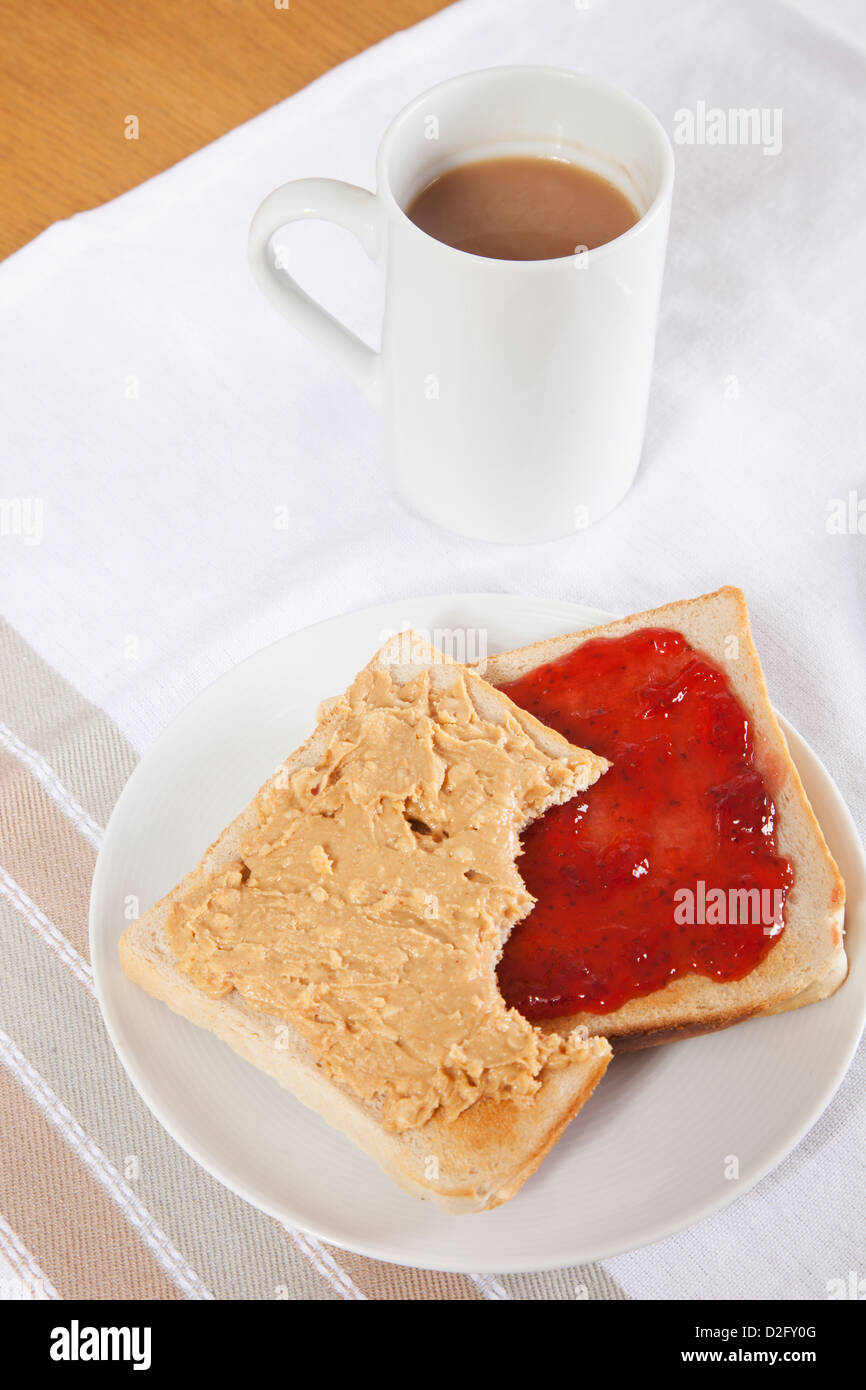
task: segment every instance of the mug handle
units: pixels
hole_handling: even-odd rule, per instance
[[[277,265],[269,250],[270,238],[283,226],[303,218],[334,222],[352,232],[370,258],[375,258],[379,250],[382,218],[381,205],[376,195],[364,188],[340,181],[324,178],[308,178],[287,183],[271,193],[258,208],[251,225],[248,244],[249,264],[256,283],[267,299],[310,340],[335,358],[372,403],[378,405],[381,400],[381,354],[372,349],[306,293],[286,271]]]

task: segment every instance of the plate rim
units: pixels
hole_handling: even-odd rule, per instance
[[[118,1036],[103,974],[99,919],[104,881],[109,877],[112,844],[125,815],[124,804],[145,762],[195,704],[235,677],[238,671],[305,632],[324,629],[351,619],[392,613],[399,606],[483,603],[509,604],[536,603],[561,613],[578,630],[615,620],[616,613],[568,600],[500,591],[416,595],[354,608],[295,629],[256,650],[206,684],[176,712],[144,750],[113,807],[100,845],[90,889],[88,935],[96,997],[110,1042],[128,1078],[150,1112],[172,1139],[210,1176],[259,1211],[341,1249],[387,1263],[407,1264],[406,1251],[392,1252],[386,1244],[348,1238],[323,1223],[312,1223],[272,1201],[221,1166],[219,1159],[166,1115],[134,1053]],[[751,1190],[789,1155],[816,1123],[834,1097],[854,1057],[866,1019],[866,998],[861,1003],[859,1032],[840,1053],[830,1078],[805,1117],[772,1146],[769,1156],[745,1182],[738,1182],[733,1190],[720,1187],[715,1199],[698,1198],[674,1219],[666,1218],[643,1230],[637,1242],[601,1244],[577,1252],[521,1257],[520,1265],[505,1265],[482,1255],[472,1261],[413,1257],[414,1268],[443,1272],[495,1274],[540,1272],[611,1259],[643,1248],[681,1232],[721,1210]],[[804,750],[836,802],[843,829],[857,850],[861,871],[866,875],[866,859],[851,812],[834,779],[810,745],[777,710],[777,716],[796,762]]]

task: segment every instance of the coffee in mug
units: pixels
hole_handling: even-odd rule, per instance
[[[567,159],[538,156],[504,156],[457,165],[435,178],[414,197],[405,213],[419,228],[446,245],[471,254],[502,260],[541,260],[559,258],[601,246],[625,233],[641,216],[628,196],[602,175]]]

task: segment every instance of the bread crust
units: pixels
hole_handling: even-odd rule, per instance
[[[603,1038],[588,1038],[575,1062],[543,1073],[540,1089],[528,1107],[509,1101],[481,1100],[450,1122],[436,1116],[415,1129],[394,1133],[382,1126],[380,1105],[362,1100],[323,1072],[302,1036],[286,1022],[251,1008],[237,992],[216,1000],[204,994],[177,968],[165,928],[170,906],[237,857],[246,834],[258,825],[259,807],[275,780],[319,760],[339,715],[338,702],[327,702],[314,733],[269,779],[249,804],[208,848],[198,865],[148,911],[125,930],[119,941],[120,961],[126,976],[181,1016],[215,1034],[373,1156],[403,1189],[455,1213],[491,1209],[512,1196],[535,1169],[597,1085],[613,1053]],[[511,713],[550,757],[575,753],[566,739],[517,707],[481,679],[417,638],[412,645],[412,662],[387,662],[398,684],[429,668],[435,681],[453,680],[455,668],[464,672],[472,688],[473,699],[489,718]],[[589,752],[585,759],[584,786],[595,779],[608,765]],[[384,659],[380,652],[370,666]]]
[[[749,714],[755,737],[755,760],[776,802],[778,851],[794,862],[796,879],[786,905],[786,930],[758,966],[741,981],[720,982],[696,975],[682,977],[607,1014],[580,1013],[550,1021],[545,1027],[565,1033],[578,1024],[611,1040],[617,1053],[717,1031],[755,1016],[785,1011],[826,997],[842,985],[848,970],[843,941],[845,886],[810,805],[769,698],[765,678],[753,639],[745,596],[738,588],[727,586],[717,591],[486,658],[485,679],[501,687],[541,665],[558,659],[594,637],[618,637],[648,625],[673,628],[721,667]]]

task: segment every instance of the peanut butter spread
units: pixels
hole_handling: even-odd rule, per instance
[[[291,1025],[307,1042],[323,1071],[361,1097],[380,1104],[383,1123],[395,1131],[421,1125],[438,1111],[452,1119],[483,1097],[529,1102],[540,1086],[544,1069],[565,1065],[580,1049],[579,1039],[545,1035],[502,1001],[494,972],[503,941],[533,903],[515,867],[520,830],[552,800],[563,800],[595,779],[601,766],[578,749],[559,759],[543,753],[514,713],[507,711],[500,724],[481,716],[461,668],[450,689],[437,689],[428,672],[398,685],[387,669],[365,669],[335,706],[325,727],[327,746],[313,765],[279,775],[257,798],[258,824],[244,836],[237,859],[200,882],[170,909],[167,933],[179,967],[207,995],[221,998],[236,989],[249,1005]]]

